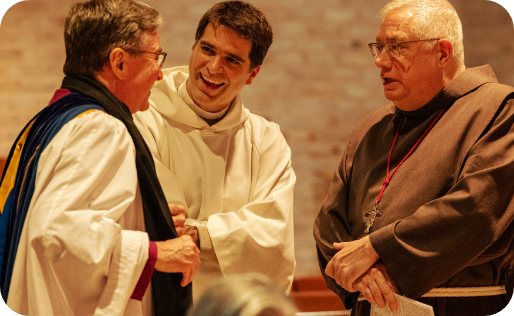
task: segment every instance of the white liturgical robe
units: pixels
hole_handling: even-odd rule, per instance
[[[142,302],[130,299],[148,258],[149,238],[144,229],[143,214],[136,173],[134,144],[126,128],[121,121],[101,111],[96,111],[72,120],[61,129],[44,150],[39,161],[35,189],[20,240],[14,267],[7,305],[16,312],[26,315],[143,315],[148,312],[149,296],[148,290]]]
[[[150,110],[134,114],[134,120],[154,157],[158,176],[168,201],[185,206],[187,216],[186,225],[203,226],[207,228],[214,251],[207,251],[201,243],[201,265],[193,281],[193,296],[195,301],[214,278],[230,274],[255,272],[267,275],[287,293],[291,287],[295,268],[293,226],[293,192],[296,179],[291,166],[291,152],[277,125],[249,112],[243,105],[239,94],[233,101],[227,113],[219,122],[210,126],[189,107],[192,102],[186,91],[185,83],[188,77],[188,66],[164,70],[164,79],[156,83],[150,98]]]

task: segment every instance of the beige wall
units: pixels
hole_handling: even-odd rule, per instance
[[[342,154],[352,129],[363,116],[388,102],[383,98],[380,77],[366,44],[374,41],[378,28],[377,11],[387,1],[381,0],[252,0],[267,15],[273,27],[275,38],[261,71],[252,85],[245,88],[242,93],[245,104],[250,110],[279,124],[292,150],[294,168],[298,178],[296,190],[295,209],[297,276],[319,275],[312,235],[312,223],[327,189],[333,171]],[[5,15],[0,28],[0,157],[7,156],[11,144],[24,124],[47,103],[62,79],[62,66],[64,62],[63,26],[66,13],[74,0],[29,0],[15,5]],[[460,14],[464,27],[466,62],[468,67],[489,63],[497,73],[500,82],[514,85],[514,31],[512,19],[499,4],[483,0],[450,0]],[[168,0],[147,0],[145,1],[162,12],[165,22],[161,30],[161,43],[168,56],[165,67],[187,64],[197,22],[205,11],[216,1]]]

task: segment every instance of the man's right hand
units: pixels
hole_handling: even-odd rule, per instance
[[[183,277],[181,283],[183,287],[190,283],[193,279],[200,264],[200,251],[190,236],[184,235],[180,237],[160,242],[156,242],[158,252],[157,255],[157,260],[155,265],[155,269],[161,272],[172,273],[182,273]]]
[[[183,234],[186,217],[185,210],[184,206],[180,205],[172,204],[168,203],[168,204],[176,230],[178,234],[178,236],[182,236]]]

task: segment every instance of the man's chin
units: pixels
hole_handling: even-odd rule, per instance
[[[207,93],[206,92],[201,90],[197,90],[198,93],[194,93],[191,97],[192,101],[197,105],[203,110],[209,112],[210,112],[209,109],[211,109],[216,106],[214,105],[216,104],[215,100],[215,96],[211,96]]]
[[[206,102],[212,102],[212,100],[218,97],[222,92],[221,87],[215,88],[210,88],[206,86],[200,86],[202,87],[197,87],[197,92],[195,95],[197,99],[201,99],[205,101]]]
[[[149,109],[149,102],[145,102],[147,103],[141,104],[136,108],[135,109],[129,108],[131,114],[135,114],[137,112],[143,112]]]
[[[404,97],[400,95],[399,94],[397,91],[389,90],[384,89],[384,95],[387,100],[392,101],[392,102],[401,100]]]
[[[195,94],[194,92],[192,96],[190,96],[194,103],[200,107],[203,110],[207,112],[218,112],[222,110],[226,107],[223,101],[226,97],[226,94],[222,93],[218,93],[212,94],[208,91],[204,91],[200,89],[197,89]],[[228,101],[226,105],[229,105],[231,101]]]

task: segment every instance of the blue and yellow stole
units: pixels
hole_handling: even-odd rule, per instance
[[[20,238],[34,190],[39,159],[41,154],[53,138],[67,122],[93,111],[105,111],[95,99],[76,92],[71,92],[64,90],[65,95],[54,102],[40,112],[27,124],[19,135],[11,149],[0,183],[0,288],[3,299],[7,301],[13,268]],[[63,89],[57,91],[63,93]]]

